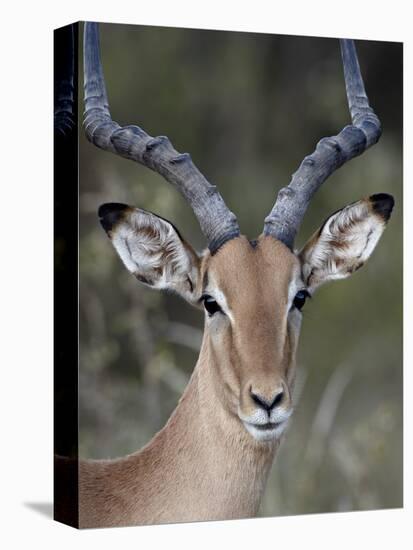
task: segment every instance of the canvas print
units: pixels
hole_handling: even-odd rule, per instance
[[[59,29],[55,35],[55,188],[56,210],[55,518],[81,528],[144,525],[402,507],[402,43],[123,25],[86,22]],[[71,324],[72,343],[58,326],[63,310]]]

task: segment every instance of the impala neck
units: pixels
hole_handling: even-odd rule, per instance
[[[257,513],[261,498],[277,446],[275,443],[257,443],[247,432],[236,415],[230,413],[214,385],[213,373],[217,371],[206,334],[203,343],[199,359],[188,385],[175,410],[166,425],[155,437],[143,451],[143,454],[152,454],[156,458],[157,470],[161,473],[164,503],[172,502],[175,513],[179,516],[180,501],[182,504],[182,521],[250,517]],[[169,487],[173,487],[173,494],[169,492]]]

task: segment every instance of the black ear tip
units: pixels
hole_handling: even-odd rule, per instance
[[[391,195],[383,193],[375,194],[370,196],[370,200],[375,213],[383,218],[383,220],[387,222],[392,212],[394,205],[394,199]]]
[[[106,232],[111,231],[116,224],[122,219],[124,214],[130,207],[127,205],[119,203],[105,203],[99,207],[98,212],[99,219],[102,226]]]

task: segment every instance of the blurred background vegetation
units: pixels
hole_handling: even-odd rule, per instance
[[[300,247],[329,214],[350,202],[372,193],[387,192],[395,195],[396,207],[388,228],[368,264],[349,279],[323,287],[305,309],[299,352],[295,414],[272,470],[260,515],[277,515],[402,507],[402,44],[358,40],[357,47],[368,96],[383,124],[383,135],[378,145],[335,172],[312,202],[296,244]],[[189,151],[196,164],[211,182],[217,183],[226,203],[237,214],[243,233],[256,238],[281,186],[285,185],[306,154],[311,153],[320,137],[336,134],[349,121],[338,41],[331,39],[101,24],[101,45],[112,115],[121,124],[138,124],[152,135],[168,135],[179,152]],[[99,224],[95,211],[103,202],[123,202],[148,209],[172,221],[199,251],[205,244],[193,214],[180,196],[160,177],[144,167],[99,150],[80,135],[80,453],[82,457],[105,458],[131,453],[143,445],[163,426],[181,395],[196,361],[202,334],[203,316],[180,299],[147,289],[126,271]]]

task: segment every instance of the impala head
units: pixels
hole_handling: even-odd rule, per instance
[[[198,171],[187,154],[178,154],[166,137],[152,138],[137,126],[120,127],[110,116],[100,59],[96,24],[85,24],[85,127],[88,138],[96,145],[143,164],[160,173],[184,195],[194,212],[208,243],[206,251],[199,255],[170,222],[145,210],[118,203],[105,204],[99,208],[100,221],[127,269],[143,284],[177,293],[192,305],[204,309],[205,318],[204,351],[207,355],[215,397],[251,436],[260,442],[274,441],[281,435],[292,412],[292,390],[295,372],[295,358],[304,303],[321,284],[333,279],[346,278],[364,264],[374,249],[391,214],[393,198],[385,194],[372,195],[349,205],[332,214],[308,241],[301,251],[294,251],[293,242],[311,197],[332,171],[377,141],[380,135],[379,121],[367,101],[352,41],[342,41],[342,52],[349,104],[353,122],[334,137],[321,140],[313,154],[305,159],[288,186],[280,191],[275,205],[265,220],[263,233],[254,242],[241,235],[235,216],[226,206],[218,191]]]
[[[154,288],[175,291],[190,303],[205,310],[205,343],[211,356],[209,366],[215,389],[214,394],[232,414],[237,415],[246,428],[257,440],[269,440],[281,434],[292,411],[292,386],[294,381],[295,357],[304,303],[326,281],[347,277],[364,264],[374,248],[390,215],[393,202],[389,195],[376,195],[353,204],[332,215],[307,243],[300,253],[295,253],[282,242],[271,235],[262,234],[253,244],[244,235],[227,240],[213,255],[209,250],[200,255],[185,241],[171,223],[151,213],[125,205],[107,204],[101,207],[99,213],[102,224],[127,269],[141,282]]]

